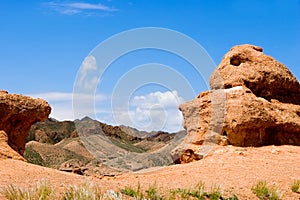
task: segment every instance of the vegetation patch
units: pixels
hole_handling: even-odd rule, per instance
[[[30,163],[42,166],[47,166],[40,154],[33,148],[31,147],[26,147],[24,154],[24,158]]]
[[[127,141],[118,139],[110,138],[111,142],[115,145],[121,148],[131,152],[142,153],[146,152],[147,151],[146,149],[142,147],[136,146],[132,143]]]
[[[189,199],[208,200],[238,200],[238,198],[235,194],[231,197],[226,198],[222,196],[221,190],[220,186],[216,186],[216,185],[211,186],[210,191],[206,191],[204,182],[200,182],[195,188],[189,189],[179,189],[171,191],[172,197],[171,199],[175,199],[174,200],[179,198],[182,199]]]
[[[127,186],[118,192],[111,190],[103,191],[100,186],[96,186],[91,183],[84,183],[80,185],[66,186],[63,192],[58,193],[49,183],[50,182],[44,180],[42,181],[38,181],[36,185],[25,189],[11,185],[5,187],[0,190],[0,192],[7,200],[49,200],[53,199],[68,200],[119,200],[123,199],[144,200],[177,200],[181,199],[198,200],[238,200],[238,198],[235,194],[230,197],[223,197],[220,186],[216,185],[213,185],[207,190],[204,182],[201,182],[194,187],[189,189],[184,189],[180,188],[169,190],[161,190],[158,188],[156,183],[150,185],[145,189],[138,183],[137,187]],[[281,199],[279,194],[275,186],[269,187],[266,181],[258,181],[258,183],[252,187],[252,191],[259,199],[266,200],[277,200]],[[300,180],[294,180],[292,187],[293,192],[299,192]]]
[[[121,193],[128,196],[133,197],[133,199],[138,200],[145,200],[143,199],[152,200],[169,200],[184,199],[211,200],[238,200],[238,198],[235,194],[231,197],[226,198],[222,196],[220,187],[218,186],[212,186],[210,190],[210,192],[205,191],[205,186],[204,182],[200,182],[195,188],[191,189],[181,189],[179,188],[175,190],[170,190],[166,193],[168,194],[163,193],[157,188],[156,184],[151,185],[143,192],[141,189],[141,187],[139,183],[136,189],[132,188],[134,187],[128,186],[121,190]]]
[[[296,193],[300,193],[299,189],[300,187],[300,180],[294,180],[294,182],[292,186],[291,185],[291,190]]]
[[[252,187],[252,191],[259,199],[264,200],[279,200],[281,199],[276,187],[275,186],[269,187],[268,188],[267,183],[268,182],[260,180],[256,185]]]

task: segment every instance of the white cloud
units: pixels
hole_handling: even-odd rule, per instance
[[[78,114],[82,117],[93,114],[94,110],[93,109],[93,105],[89,104],[91,102],[93,103],[94,101],[101,102],[107,101],[109,99],[108,96],[100,94],[95,94],[97,95],[93,96],[86,94],[80,94],[74,95],[73,93],[53,92],[48,92],[50,93],[45,93],[33,94],[27,95],[36,98],[41,98],[46,100],[50,105],[52,109],[50,116],[58,120],[74,120],[74,110],[76,111],[75,116]],[[79,104],[73,111],[73,97],[75,97],[77,102],[80,102],[80,106]]]
[[[48,92],[50,93],[46,93],[34,94],[28,95],[34,98],[40,98],[44,99],[48,101],[68,101],[72,99],[73,94],[71,93],[54,92]]]
[[[170,108],[178,107],[178,105],[184,102],[184,99],[183,98],[179,96],[177,91],[168,91],[163,93],[163,92],[158,91],[146,95],[140,96],[135,96],[132,101],[131,104],[131,105],[136,106],[143,108],[149,108],[149,106],[155,105],[159,105],[165,108],[165,109]]]
[[[84,60],[81,68],[82,68],[81,70],[86,73],[89,71],[93,70],[97,70],[96,58],[94,56],[90,55],[91,56],[87,56]]]
[[[151,131],[156,130],[154,131],[161,130],[171,132],[176,132],[182,129],[182,122],[183,118],[181,113],[178,108],[180,104],[184,102],[184,99],[178,95],[177,91],[172,91],[162,92],[158,92],[150,93],[145,95],[133,97],[131,102],[129,102],[129,108],[125,109],[120,109],[118,108],[114,110],[114,117],[117,123],[135,127],[141,130]]]
[[[84,9],[91,10],[95,10],[112,11],[116,11],[116,9],[100,4],[95,4],[87,3],[78,2],[74,3],[70,3],[65,6],[68,6],[72,8],[79,9],[81,9],[86,10]]]
[[[110,12],[118,11],[118,9],[101,4],[96,4],[84,2],[45,2],[44,5],[57,12],[68,15],[73,15],[85,12],[95,11]]]
[[[90,55],[85,58],[81,66],[77,79],[76,87],[81,90],[86,90],[86,92],[90,92],[90,91],[95,89],[98,81],[97,72],[97,64],[96,59],[94,56]]]

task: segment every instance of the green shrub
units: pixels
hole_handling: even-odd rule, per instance
[[[132,197],[136,197],[137,195],[137,191],[133,188],[129,186],[126,186],[125,188],[121,190],[121,193],[128,196]]]
[[[132,188],[134,187],[128,186],[121,190],[121,193],[128,196],[133,197],[134,197],[135,200],[142,200],[144,199],[144,195],[142,191],[141,192],[141,187],[139,182],[137,188],[137,189]]]
[[[156,183],[150,186],[149,187],[145,192],[146,192],[146,195],[145,195],[147,199],[154,200],[162,200],[164,199],[163,196],[160,195],[158,190],[156,186]]]
[[[256,185],[252,187],[252,191],[259,199],[268,200],[278,200],[280,199],[280,195],[279,195],[277,190],[275,186],[269,188],[266,181],[259,181]]]
[[[154,184],[149,186],[148,189],[144,192],[141,190],[140,183],[138,183],[137,189],[132,188],[134,187],[128,186],[121,190],[121,193],[128,196],[133,197],[134,197],[135,200],[145,200],[143,199],[152,200],[161,200],[165,199],[164,197],[160,195],[160,193],[157,188],[155,182]]]
[[[212,186],[211,191],[208,195],[207,193],[207,197],[212,200],[217,200],[221,199],[222,195],[221,196],[221,191],[220,186]]]
[[[296,193],[300,192],[299,191],[300,185],[300,180],[294,180],[294,182],[291,188],[292,191]]]
[[[210,192],[206,192],[205,189],[205,184],[204,182],[200,182],[195,188],[191,189],[179,189],[170,191],[171,195],[171,199],[176,199],[176,194],[179,194],[182,200],[183,199],[189,199],[191,198],[201,200],[209,199],[212,200],[238,200],[237,196],[236,195],[232,195],[234,196],[228,198],[224,198],[221,193],[221,188],[218,186],[212,186]]]

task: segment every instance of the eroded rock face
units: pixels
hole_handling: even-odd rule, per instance
[[[51,108],[47,102],[41,99],[34,99],[26,96],[13,94],[9,94],[5,91],[0,91],[0,129],[7,134],[7,142],[10,147],[21,155],[23,155],[25,148],[25,144],[27,135],[31,125],[39,121],[42,121],[47,119],[51,111]],[[3,142],[1,146],[4,144]]]
[[[269,101],[263,98],[258,97],[247,88],[239,86],[231,92],[226,93],[227,97],[227,111],[222,134],[227,136],[228,143],[237,146],[253,146],[276,145],[300,145],[300,106],[298,105],[283,103],[273,99]]]
[[[257,97],[261,97],[267,100],[276,99],[281,102],[286,103],[290,103],[300,105],[300,84],[290,71],[282,64],[270,56],[265,55],[261,47],[251,45],[246,45],[234,46],[224,57],[211,77],[210,84],[211,89],[230,88],[237,86],[244,86],[250,89]]]
[[[6,133],[2,130],[0,132],[0,159],[4,159],[8,158],[12,159],[25,161],[25,159],[19,154],[11,148],[8,144],[8,137]]]
[[[239,146],[288,145],[300,145],[300,85],[298,81],[286,67],[271,57],[262,53],[262,48],[251,45],[234,46],[225,56],[211,77],[210,84],[212,90],[203,92],[194,100],[181,105],[180,108],[184,117],[184,125],[188,133],[185,142],[186,146],[192,149],[197,153],[201,153],[201,147],[205,141],[207,143],[228,144]]]

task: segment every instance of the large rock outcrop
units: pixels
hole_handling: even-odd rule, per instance
[[[287,67],[277,61],[273,58],[264,54],[261,47],[250,45],[240,45],[232,48],[225,56],[212,75],[210,81],[210,86],[212,90],[203,92],[194,100],[181,105],[180,108],[184,117],[184,125],[188,133],[184,145],[198,153],[201,153],[201,146],[205,143],[229,144],[237,146],[290,145],[300,145],[300,84]]]
[[[13,94],[9,94],[5,91],[0,91],[0,121],[1,141],[0,148],[2,156],[0,157],[6,157],[3,155],[8,153],[2,152],[6,143],[14,150],[21,155],[23,155],[25,148],[25,144],[27,135],[31,125],[39,121],[42,121],[47,119],[51,111],[51,108],[47,102],[41,99],[34,99],[26,96]],[[7,150],[10,148],[4,148]],[[14,155],[16,153],[11,153]],[[7,157],[12,157],[8,155]]]

